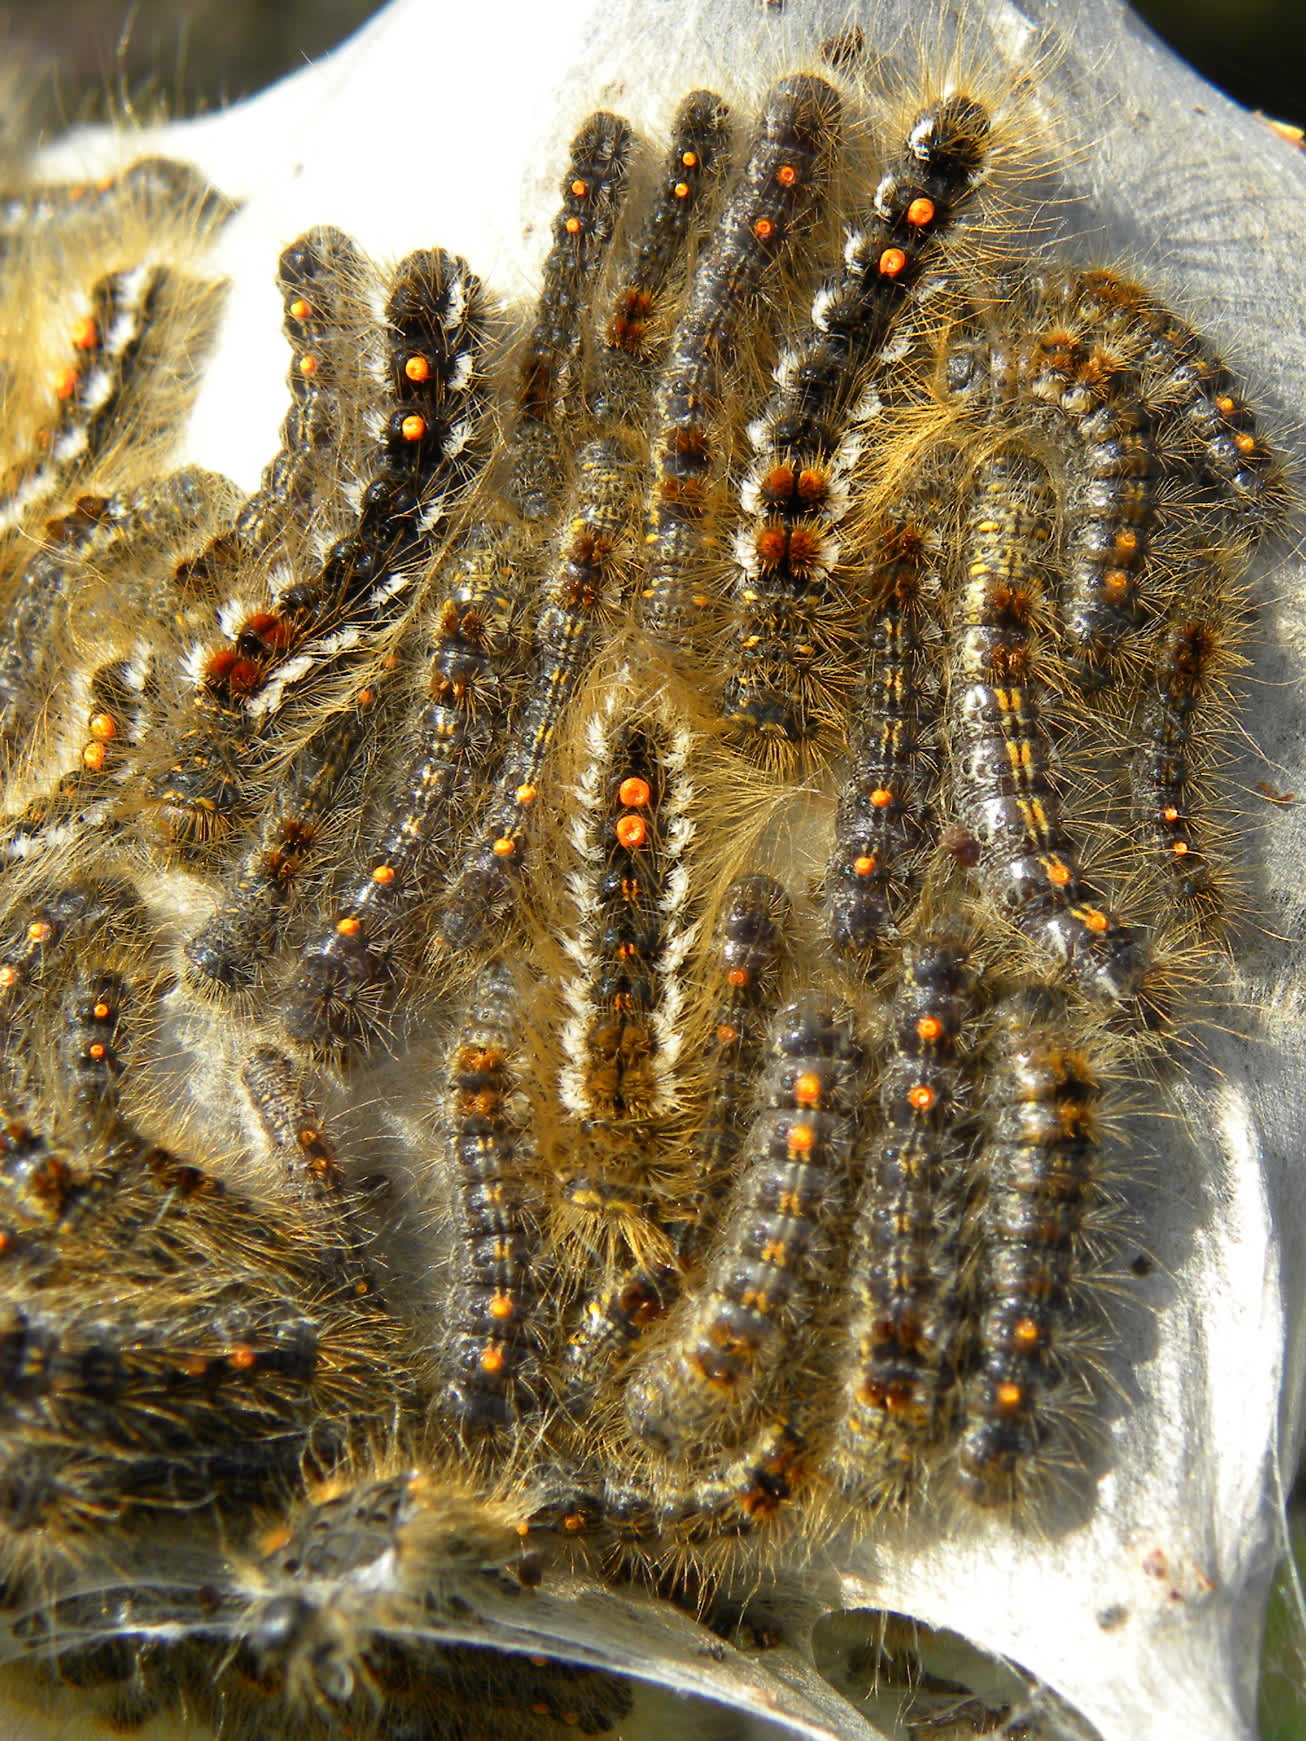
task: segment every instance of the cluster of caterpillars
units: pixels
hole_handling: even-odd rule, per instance
[[[1201,962],[1224,934],[1228,848],[1212,816],[1256,536],[1283,508],[1283,476],[1225,366],[1198,333],[1126,277],[1021,255],[1010,217],[1014,122],[962,85],[924,96],[883,148],[868,142],[864,98],[824,71],[783,77],[742,124],[708,91],[687,96],[638,198],[632,129],[599,112],[574,137],[537,307],[518,341],[465,261],[424,249],[382,280],[346,236],[316,229],[280,259],[292,391],[280,449],[249,501],[213,475],[159,467],[219,294],[193,260],[230,208],[182,166],[144,161],[105,185],[17,194],[0,213],[0,264],[21,287],[56,246],[91,265],[68,325],[34,330],[8,376],[0,520],[0,735],[8,778],[0,835],[0,1521],[10,1618],[6,1650],[106,1684],[119,1722],[176,1699],[234,1736],[604,1732],[627,1707],[622,1683],[575,1667],[438,1642],[439,1618],[578,1562],[697,1603],[757,1551],[907,1507],[1037,1504],[1080,1467],[1093,1433],[1096,1245],[1107,1220],[1117,1085],[1150,1081],[1184,1018],[1175,957]],[[424,1116],[392,1250],[374,1242],[363,1172],[314,1110],[342,1078],[365,1099],[399,1062]],[[191,1128],[168,1110],[181,1044],[194,1062]]]

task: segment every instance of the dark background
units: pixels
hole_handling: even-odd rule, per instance
[[[39,82],[41,123],[52,126],[105,113],[106,103],[130,98],[138,107],[160,99],[171,113],[195,113],[248,95],[338,44],[377,8],[376,0],[134,0],[0,0],[0,55],[26,41],[42,55],[51,73]],[[1136,0],[1136,8],[1179,52],[1237,100],[1287,121],[1306,125],[1306,0]]]

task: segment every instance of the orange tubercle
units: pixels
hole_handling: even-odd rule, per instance
[[[787,1143],[788,1152],[795,1157],[810,1155],[814,1150],[816,1143],[816,1133],[810,1125],[799,1123],[792,1126],[788,1134]]]
[[[808,1109],[819,1106],[822,1097],[823,1087],[821,1076],[814,1072],[804,1072],[797,1077],[794,1083],[793,1091],[795,1102],[798,1106]]]

